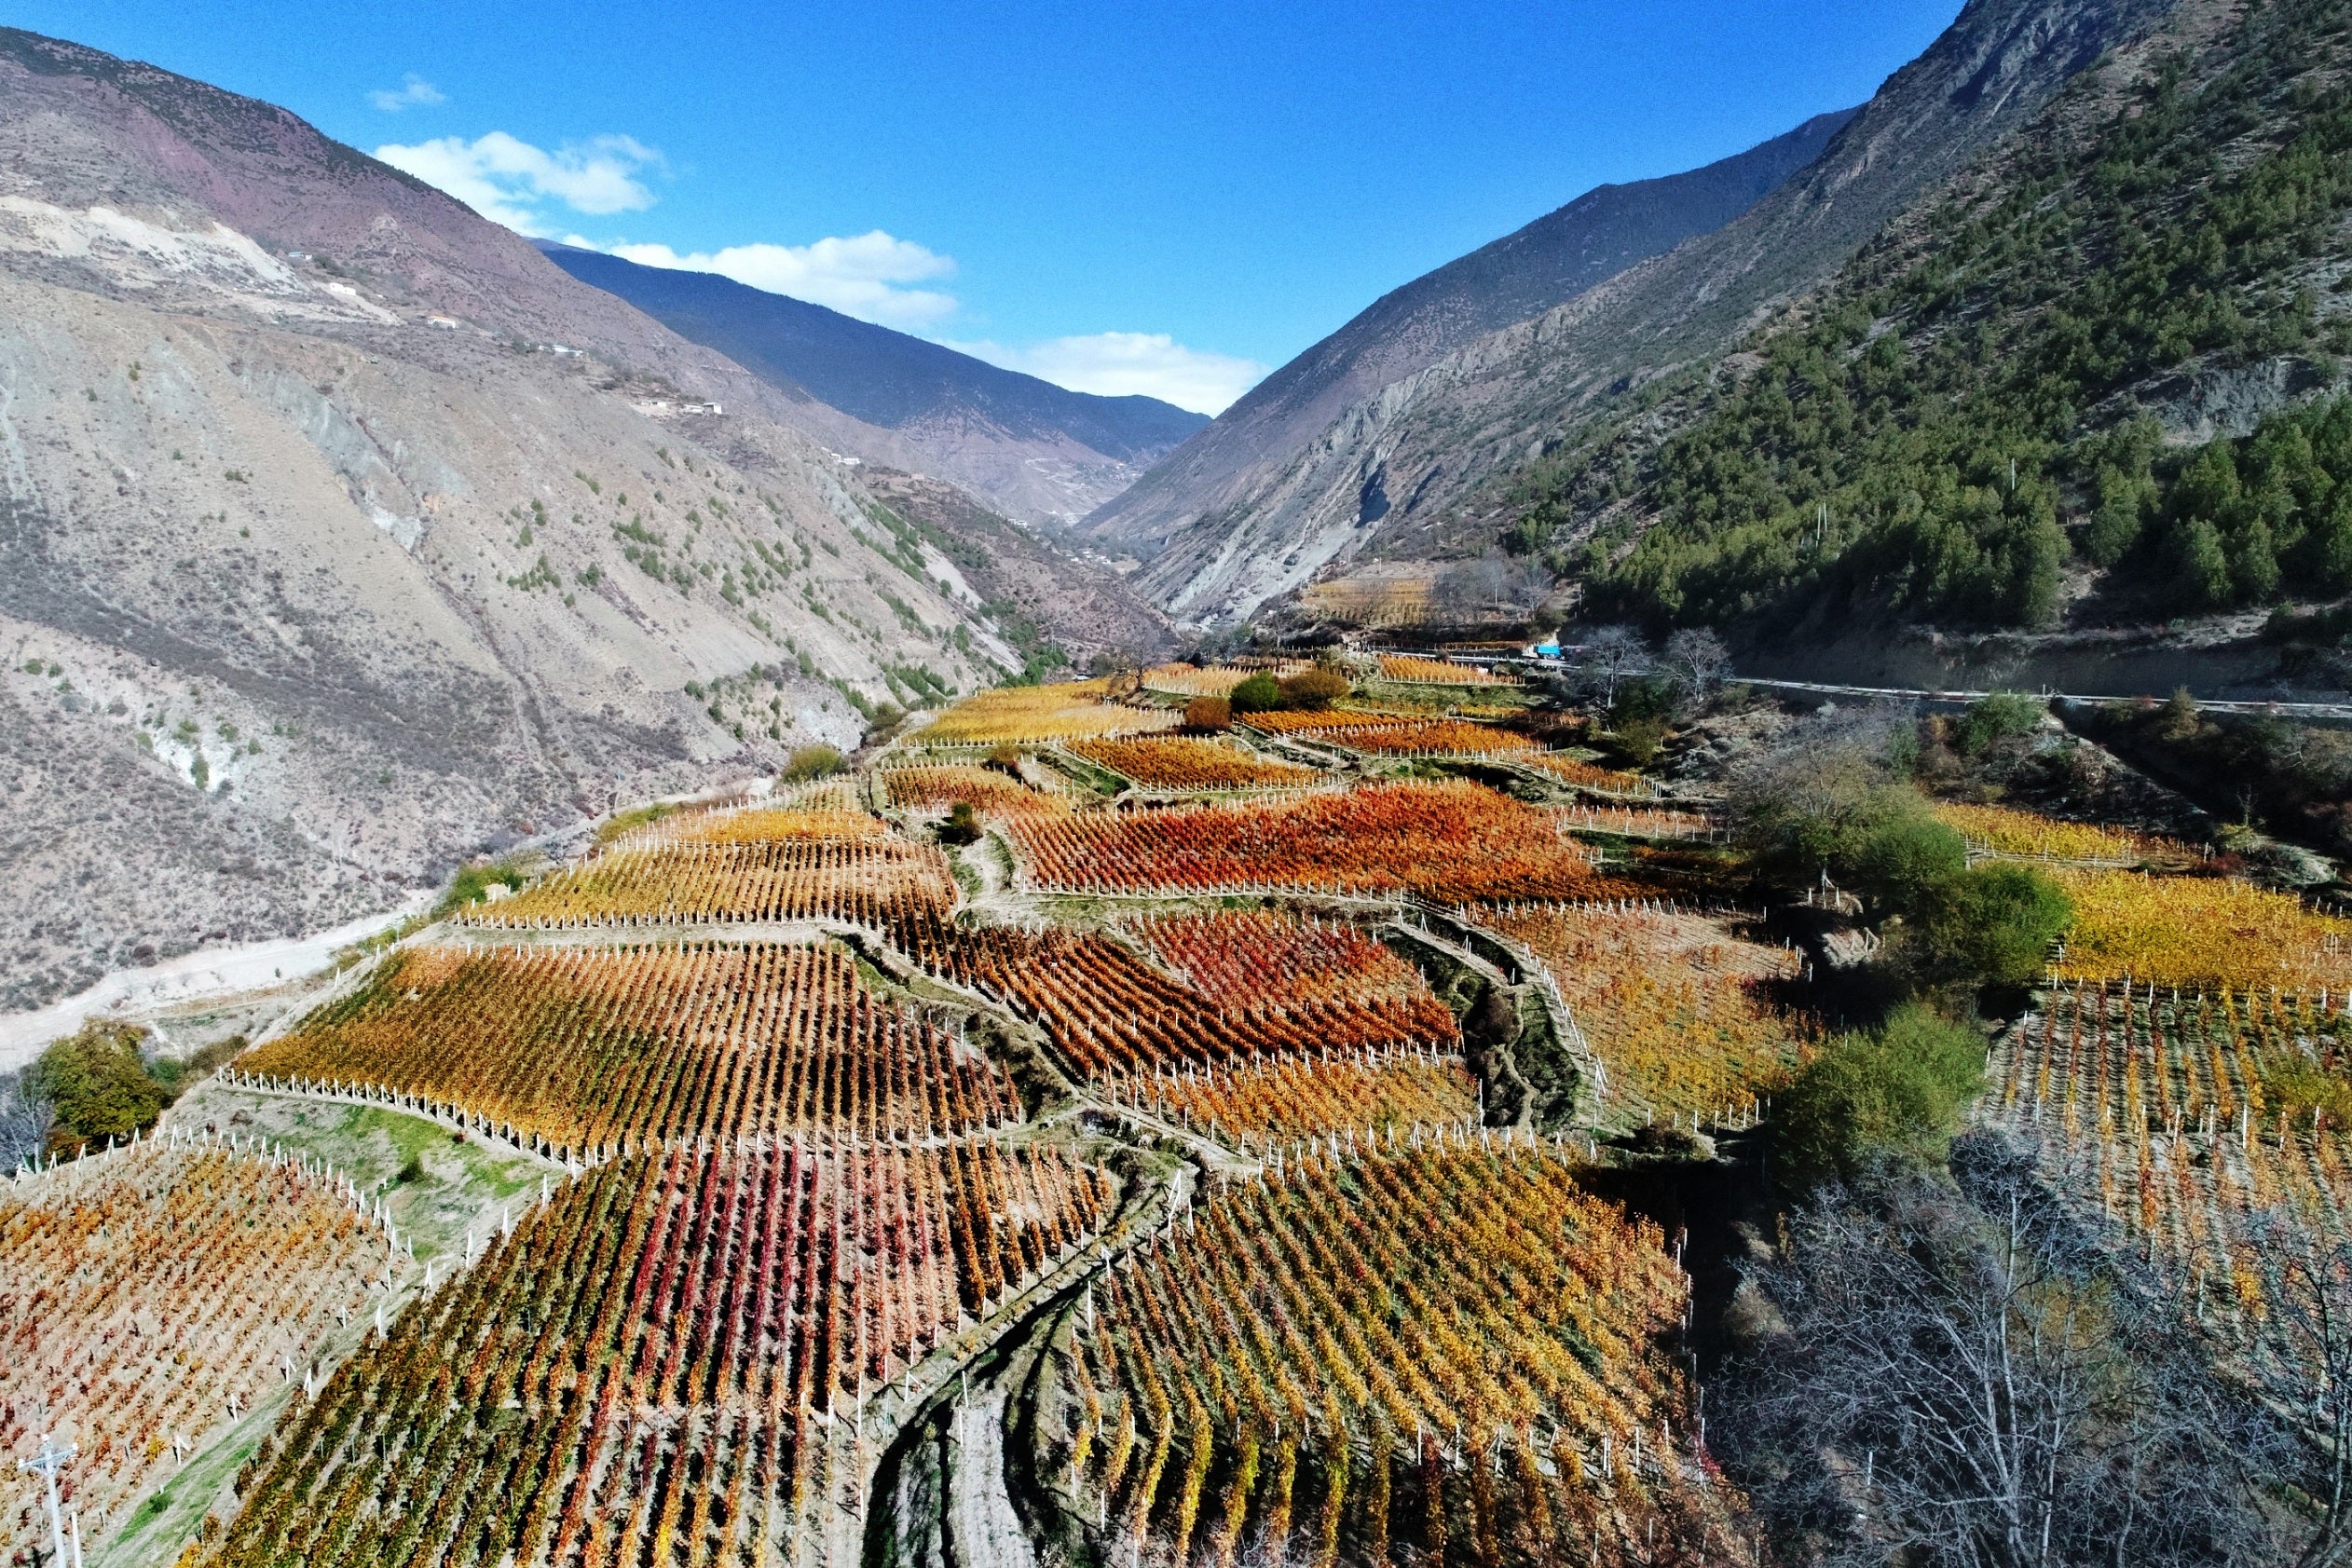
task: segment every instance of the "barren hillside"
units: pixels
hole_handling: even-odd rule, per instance
[[[72,46],[0,33],[0,871],[18,894],[0,916],[0,1007],[36,1005],[127,961],[320,925],[390,904],[472,852],[600,810],[611,799],[768,767],[797,743],[855,742],[865,708],[919,702],[1021,666],[945,556],[857,489],[853,470],[779,421],[763,383],[554,267],[520,239],[271,107]],[[725,414],[650,416],[640,404],[716,401]]]

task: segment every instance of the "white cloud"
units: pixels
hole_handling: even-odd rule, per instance
[[[954,313],[959,302],[947,293],[904,286],[950,276],[956,271],[953,259],[877,229],[861,236],[822,239],[806,245],[757,243],[731,246],[713,252],[677,253],[666,245],[621,243],[607,247],[612,253],[644,266],[717,273],[749,286],[816,303],[863,320],[903,330],[913,330],[937,323]]]
[[[1108,396],[1146,395],[1211,416],[1223,411],[1267,374],[1270,367],[1251,360],[1185,348],[1165,334],[1107,332],[1086,335],[1067,336],[1023,347],[1009,347],[990,342],[956,343],[950,346],[1000,366],[1030,374],[1073,390]]]
[[[367,93],[368,102],[376,108],[386,113],[398,113],[410,106],[431,106],[445,102],[445,96],[431,83],[414,73],[405,75],[402,87],[397,89],[377,89]]]
[[[554,221],[542,211],[552,203],[590,216],[640,211],[654,205],[655,195],[637,176],[642,170],[661,166],[661,155],[626,136],[605,135],[547,152],[499,130],[468,142],[454,136],[409,145],[389,144],[376,148],[374,156],[459,198],[485,217],[526,235],[552,236]]]

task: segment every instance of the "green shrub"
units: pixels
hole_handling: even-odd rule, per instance
[[[1613,732],[1618,749],[1636,767],[1646,767],[1656,759],[1669,733],[1668,726],[1662,718],[1645,716],[1626,720],[1619,725]]]
[[[1965,756],[1978,756],[2004,741],[2032,732],[2039,725],[2046,710],[2044,702],[2027,693],[1996,689],[1971,704],[1955,722],[1952,732],[1959,750]]]
[[[1833,1179],[1851,1179],[1879,1165],[1893,1162],[1927,1166],[1941,1162],[1964,1106],[1981,1087],[1985,1043],[1973,1030],[1914,1004],[1897,1012],[1878,1030],[1840,1035],[1803,1068],[1775,1103],[1775,1156],[1784,1178],[1804,1187]]]
[[[969,801],[956,801],[951,808],[949,816],[937,830],[937,837],[942,843],[953,846],[966,846],[978,841],[981,834],[981,829],[973,806]]]
[[[510,892],[519,891],[528,879],[520,866],[511,861],[472,862],[460,867],[435,912],[437,916],[485,900],[492,886],[503,887]]]
[[[84,1142],[102,1143],[109,1137],[123,1139],[152,1126],[171,1096],[149,1074],[139,1050],[147,1034],[142,1028],[100,1021],[86,1025],[77,1034],[48,1046],[27,1072],[24,1089],[27,1099],[50,1101],[56,1118],[48,1140],[51,1150],[67,1150]]]
[[[1926,813],[1925,802],[1905,791],[1889,798],[1890,814],[1860,833],[1831,872],[1863,896],[1878,914],[1917,915],[1941,907],[1966,868],[1966,845],[1962,834]]]
[[[1251,675],[1237,686],[1227,697],[1231,711],[1238,714],[1247,714],[1275,711],[1282,706],[1284,700],[1280,687],[1272,675],[1264,671]]]
[[[840,771],[845,764],[845,758],[838,749],[828,744],[818,743],[794,749],[780,774],[781,781],[787,784],[805,782],[830,776]]]
[[[1977,866],[1952,881],[1927,922],[1928,938],[1949,972],[1986,984],[2015,987],[2031,984],[2044,973],[2052,944],[2072,926],[2075,911],[2069,897],[2051,879],[2032,867],[1998,862]]]

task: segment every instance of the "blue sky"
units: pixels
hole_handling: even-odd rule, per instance
[[[1095,391],[1148,391],[1210,412],[1392,287],[1558,206],[1596,184],[1673,172],[1741,150],[1821,111],[1859,102],[1950,20],[1959,0],[1556,0],[1552,5],[1235,0],[1004,6],[717,0],[669,6],[424,0],[367,7],[299,0],[39,0],[0,6],[9,23],[62,35],[285,104],[335,137],[403,163],[514,225],[653,260],[704,265]]]

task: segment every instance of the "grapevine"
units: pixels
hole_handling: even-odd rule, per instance
[[[572,1149],[713,1137],[772,1136],[812,1127],[834,1128],[868,1138],[926,1139],[1001,1126],[1019,1116],[1018,1098],[984,1055],[930,1023],[885,1004],[868,990],[848,956],[827,947],[759,944],[624,948],[536,948],[521,952],[432,947],[395,953],[368,985],[239,1058],[239,1070],[273,1080],[350,1084],[458,1106],[510,1128],[525,1142]]]
[[[2092,981],[2126,976],[2168,986],[2239,989],[2263,986],[2342,991],[2352,987],[2352,920],[2311,912],[2295,897],[2227,878],[2167,877],[2059,866],[2050,872],[2072,900],[2076,916],[2057,971],[2065,978]]]
[[[387,1282],[390,1247],[328,1182],[284,1160],[151,1141],[71,1164],[0,1191],[0,1254],[9,1262],[0,1299],[0,1452],[21,1456],[48,1434],[80,1449],[62,1492],[89,1535],[102,1540],[124,1521],[129,1504],[172,1470],[181,1452],[209,1446],[259,1399],[287,1381],[307,1376],[326,1338]],[[47,1528],[12,1510],[5,1537],[19,1555],[47,1547]]]
[[[1177,737],[1115,741],[1108,740],[1071,743],[1071,753],[1145,786],[1191,790],[1214,790],[1303,786],[1316,782],[1322,776],[1314,770],[1263,758],[1228,743]]]
[[[223,1568],[466,1562],[709,1564],[797,1560],[804,1543],[834,1540],[877,1455],[866,1433],[889,1391],[925,1355],[1070,1252],[1101,1223],[1113,1195],[1107,1179],[1047,1152],[1014,1152],[985,1145],[915,1152],[871,1147],[826,1152],[797,1142],[766,1141],[614,1161],[588,1172],[518,1225],[468,1275],[409,1311],[349,1361],[273,1441],[275,1455],[210,1560]]]
[[[1688,1289],[1655,1228],[1581,1191],[1570,1167],[1521,1143],[1459,1134],[1381,1137],[1376,1152],[1291,1161],[1269,1179],[1225,1186],[1163,1243],[1101,1282],[1066,1367],[1060,1414],[1071,1486],[1111,1539],[1146,1539],[1166,1562],[1302,1560],[1329,1568],[1346,1539],[1357,1562],[1443,1562],[1452,1543],[1467,1561],[1510,1557],[1542,1563],[1655,1561],[1644,1548],[1672,1544],[1724,1550],[1734,1498],[1706,1495],[1681,1461],[1691,1433],[1688,1387],[1659,1344],[1681,1315]],[[1453,1520],[1468,1523],[1471,1540],[1452,1537]]]
[[[1312,888],[1333,893],[1391,897],[1407,891],[1443,902],[1602,896],[1613,889],[1578,852],[1563,844],[1545,814],[1481,785],[1460,783],[1387,784],[1293,799],[1017,823],[1008,831],[1025,869],[1039,886],[1079,892],[1136,892],[1179,888]]]
[[[1110,701],[1110,683],[1105,679],[1047,686],[1002,688],[980,691],[956,703],[917,737],[918,741],[938,743],[1027,743],[1170,729],[1181,724],[1181,713],[1168,709],[1128,706]]]
[[[1511,907],[1484,917],[1491,928],[1528,948],[1544,962],[1576,1021],[1607,1069],[1609,1096],[1654,1116],[1721,1118],[1738,1113],[1771,1088],[1801,1055],[1806,1030],[1760,994],[1771,981],[1794,978],[1802,963],[1792,952],[1741,940],[1716,919],[1646,903]]]

